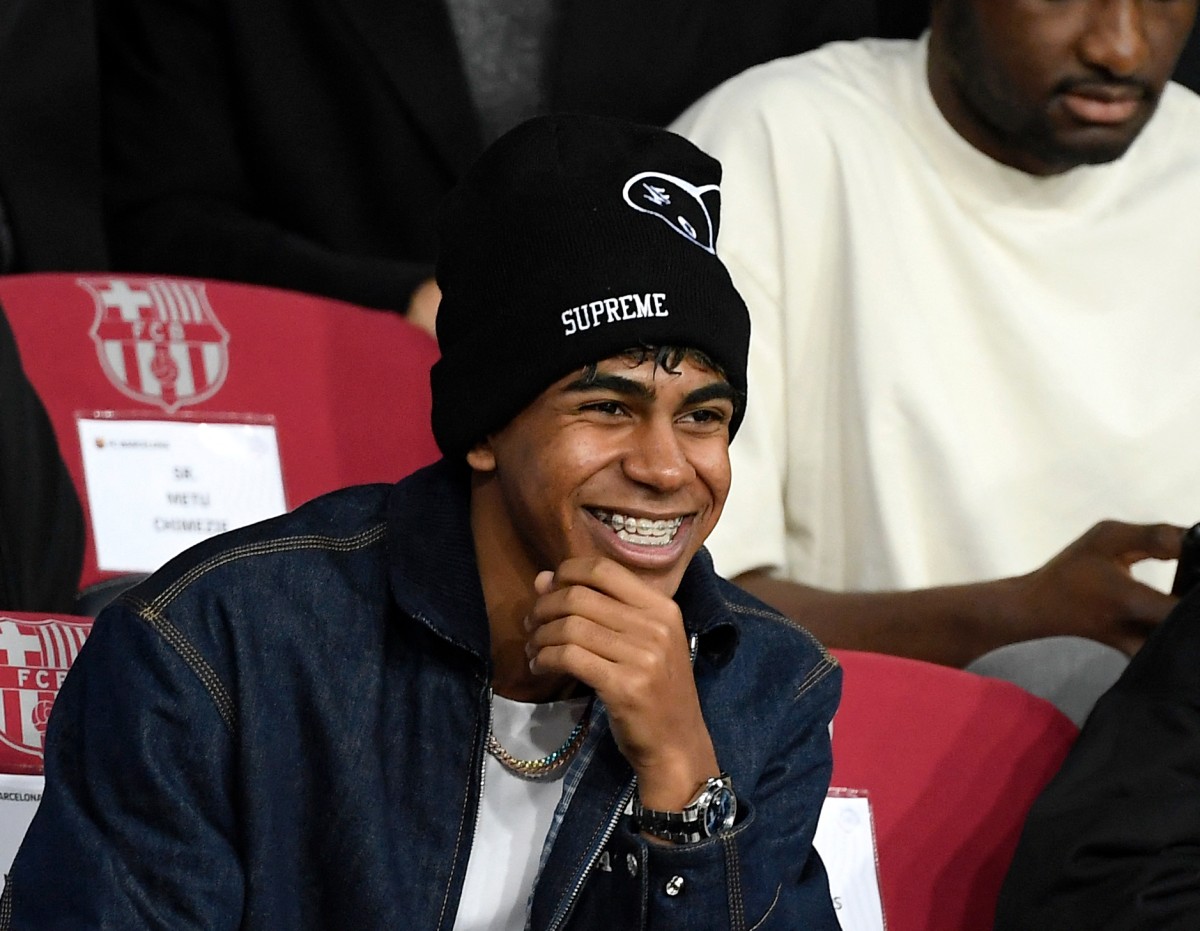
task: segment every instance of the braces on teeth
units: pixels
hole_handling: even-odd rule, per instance
[[[640,545],[657,546],[665,546],[672,541],[683,520],[682,516],[664,520],[654,520],[629,516],[597,510],[593,512],[605,523],[609,524],[622,540]]]

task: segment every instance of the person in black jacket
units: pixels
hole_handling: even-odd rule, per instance
[[[669,0],[647,8],[630,0],[568,4],[416,0],[387,4],[356,0],[101,0],[98,8],[103,102],[107,234],[114,268],[225,278],[313,292],[372,307],[405,311],[429,325],[438,294],[431,280],[437,203],[486,144],[525,116],[549,110],[586,112],[664,125],[711,87],[750,65],[836,39],[879,33],[884,28],[876,0],[799,3],[771,0],[734,3]]]
[[[22,369],[13,333],[0,307],[0,611],[71,611],[83,561],[84,532],[82,514],[76,491],[63,462],[47,415]]]
[[[1115,685],[1099,700],[1060,771],[1032,807],[999,899],[995,931],[1027,931],[1031,929],[1103,929],[1107,931],[1193,931],[1200,926],[1200,591],[1192,591],[1158,627]]]

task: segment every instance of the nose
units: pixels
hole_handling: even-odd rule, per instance
[[[1080,41],[1080,55],[1087,64],[1100,69],[1115,77],[1130,77],[1139,72],[1145,65],[1149,56],[1149,49],[1141,0],[1098,0],[1091,4],[1092,11]]]
[[[696,473],[671,418],[648,418],[631,436],[632,441],[622,461],[624,472],[631,480],[661,493],[673,492],[683,487],[695,478]]]

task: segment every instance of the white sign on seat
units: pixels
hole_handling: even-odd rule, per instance
[[[274,424],[264,423],[153,419],[123,419],[116,417],[79,418],[78,423],[89,508],[99,570],[149,573],[188,547],[218,533],[281,514],[286,510],[279,452]]]
[[[869,797],[865,792],[834,788],[829,790],[818,823],[814,843],[828,873],[832,898],[842,931],[886,931],[878,875],[878,857]]]
[[[40,775],[17,775],[0,773],[0,872],[7,875],[17,851],[40,802],[44,785],[44,778]]]

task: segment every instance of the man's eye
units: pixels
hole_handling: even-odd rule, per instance
[[[601,400],[582,405],[581,409],[585,411],[614,416],[619,415],[623,412],[624,408],[619,402],[612,400]]]
[[[727,415],[722,411],[718,409],[708,408],[701,408],[689,412],[685,415],[685,419],[691,422],[699,424],[719,424],[724,423],[727,419]]]

